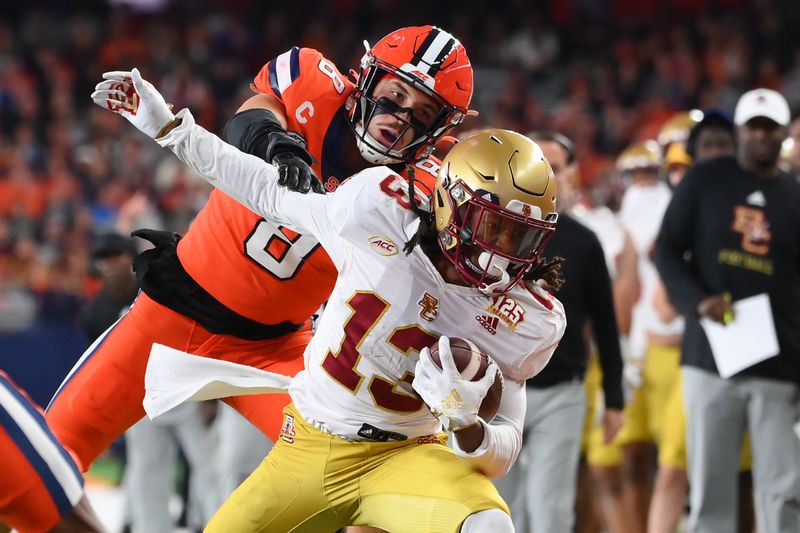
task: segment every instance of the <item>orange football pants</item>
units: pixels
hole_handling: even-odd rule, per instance
[[[312,335],[309,322],[300,330],[275,339],[250,341],[231,336],[210,333],[196,322],[157,303],[144,293],[140,293],[128,313],[112,326],[85,352],[54,396],[47,410],[46,418],[53,432],[78,458],[85,472],[92,462],[106,447],[145,415],[142,403],[144,395],[144,376],[152,343],[158,343],[193,354],[251,366],[292,377],[303,368],[303,353]],[[259,394],[225,399],[229,403],[273,441],[278,437],[282,421],[282,408],[289,403],[288,394]]]

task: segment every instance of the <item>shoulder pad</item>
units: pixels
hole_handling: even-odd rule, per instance
[[[271,94],[283,103],[285,99],[292,99],[292,94],[299,94],[305,99],[315,98],[320,93],[328,93],[332,91],[339,95],[351,92],[353,87],[352,83],[340,73],[334,64],[315,49],[294,47],[270,61],[263,67],[254,80],[253,87],[255,91]]]

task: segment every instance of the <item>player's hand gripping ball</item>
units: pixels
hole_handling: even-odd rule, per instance
[[[496,363],[469,341],[442,336],[433,347],[423,349],[420,353],[412,386],[447,430],[456,431],[477,423],[480,416],[487,423],[494,417],[499,407],[503,384],[502,376]]]
[[[454,362],[462,377],[470,381],[477,381],[484,377],[491,360],[490,356],[480,351],[474,343],[465,339],[454,337],[449,337],[450,347]],[[503,388],[503,382],[502,373],[497,370],[496,377],[483,400],[477,414],[487,423],[493,419],[499,409]],[[434,343],[430,349],[430,354],[433,361],[438,367],[442,368],[439,352],[438,343]]]

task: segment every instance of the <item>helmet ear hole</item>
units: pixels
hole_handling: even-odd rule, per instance
[[[444,201],[442,197],[441,193],[438,189],[436,192],[437,202],[437,206],[440,208],[444,208]]]

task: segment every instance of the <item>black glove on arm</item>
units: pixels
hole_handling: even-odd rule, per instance
[[[326,191],[310,166],[313,160],[310,154],[287,133],[275,131],[269,134],[269,139],[266,152],[266,156],[279,172],[279,184],[291,190],[303,193],[313,192],[324,194]]]
[[[273,113],[265,109],[251,109],[236,114],[228,122],[223,131],[223,139],[244,152],[260,157],[277,168],[279,173],[279,184],[292,190],[304,193],[311,191],[318,193],[326,192],[310,165],[313,163],[313,158],[300,144],[287,133]]]

